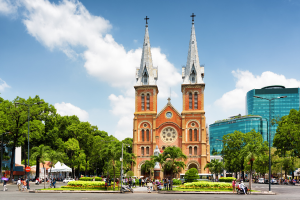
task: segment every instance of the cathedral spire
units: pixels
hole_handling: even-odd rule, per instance
[[[204,72],[204,67],[201,67],[200,64],[198,53],[196,37],[195,30],[194,22],[194,18],[196,15],[195,16],[194,13],[191,15],[192,19],[192,26],[190,39],[189,46],[187,61],[186,66],[182,68],[182,72],[183,84],[200,84],[205,82],[203,82]]]
[[[146,20],[146,26],[144,40],[141,59],[140,68],[137,68],[136,71],[136,86],[143,85],[156,85],[156,83],[158,76],[158,69],[153,67],[152,59],[150,42],[149,37],[148,26],[148,22],[149,18],[146,16],[145,20]]]

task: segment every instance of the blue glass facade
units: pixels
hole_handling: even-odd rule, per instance
[[[259,115],[268,120],[269,120],[269,101],[264,99],[256,98],[252,96],[258,96],[270,99],[275,98],[277,99],[272,100],[270,105],[271,113],[271,119],[279,119],[283,116],[288,115],[291,109],[299,110],[300,102],[299,88],[286,88],[283,86],[270,86],[260,89],[254,89],[249,91],[246,96],[246,114],[255,115]],[[271,126],[271,146],[273,143],[273,139],[276,132],[277,124]],[[278,98],[276,97],[287,96],[286,98]],[[264,138],[265,141],[269,138]]]
[[[210,125],[209,126],[209,132],[210,152],[212,156],[214,151],[220,153],[222,150],[223,146],[222,137],[228,133],[232,133],[237,130],[242,132],[245,133],[250,132],[253,128],[256,132],[260,132],[265,140],[267,136],[267,125],[268,121],[265,119],[259,116],[243,116],[245,117],[241,117],[237,118],[218,121]]]

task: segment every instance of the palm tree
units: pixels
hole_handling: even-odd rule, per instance
[[[51,168],[55,166],[55,165],[58,161],[62,161],[63,155],[64,155],[63,153],[52,150],[52,151],[49,152],[48,157],[48,158],[50,162],[49,166],[50,168],[50,175],[51,173]]]
[[[40,162],[43,164],[44,172],[44,190],[45,188],[45,181],[46,183],[45,174],[45,161],[48,159],[50,151],[51,151],[51,148],[48,146],[41,145],[38,147],[33,147],[32,149],[32,153],[31,157],[32,159],[36,159],[38,157],[40,158]]]
[[[176,172],[177,174],[179,170],[185,167],[185,163],[182,161],[181,161],[182,159],[186,160],[187,158],[187,156],[182,152],[181,148],[177,147],[167,147],[162,154],[163,161],[164,167],[164,171],[169,170],[167,171],[171,171],[171,179]]]
[[[145,170],[146,173],[150,172],[150,180],[152,179],[151,175],[153,174],[155,163],[154,157],[152,156],[150,160],[146,160],[144,164],[143,164],[141,168],[143,169],[141,170]]]
[[[219,173],[224,169],[224,164],[220,161],[218,159],[215,159],[211,160],[211,162],[206,164],[204,168],[204,169],[208,168],[211,173],[212,171],[213,175],[214,173],[217,179]]]

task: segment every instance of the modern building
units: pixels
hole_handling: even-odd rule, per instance
[[[194,23],[193,20],[188,53],[187,64],[182,70],[182,75],[183,81],[181,88],[183,101],[182,112],[178,112],[172,104],[170,97],[164,108],[159,112],[157,112],[157,96],[159,91],[157,86],[158,74],[158,68],[153,67],[148,28],[148,24],[146,27],[140,66],[136,71],[135,98],[135,109],[133,123],[133,152],[137,156],[134,171],[135,176],[147,176],[142,169],[142,165],[153,155],[157,147],[161,153],[166,147],[173,146],[180,147],[185,155],[189,158],[185,161],[186,167],[181,173],[185,173],[185,171],[191,168],[196,168],[200,174],[207,174],[209,169],[204,169],[205,165],[210,161],[209,144],[206,129],[204,105],[204,93],[205,83],[203,82],[204,74],[204,67],[200,66]],[[154,173],[154,179],[161,179],[164,173],[156,166]],[[164,174],[168,176],[168,171]]]
[[[238,116],[233,116],[227,119],[217,121],[209,126],[209,133],[210,139],[209,137],[211,155],[215,154],[220,155],[221,152],[223,148],[223,144],[222,137],[227,134],[232,133],[235,131],[240,131],[244,133],[250,132],[253,129],[257,132],[261,133],[264,139],[265,140],[266,140],[267,134],[267,128],[268,120],[260,116],[249,116],[251,115],[246,116],[236,115]]]
[[[288,115],[291,109],[299,110],[300,102],[300,92],[299,88],[286,88],[280,85],[272,85],[274,86],[269,86],[258,89],[254,89],[247,92],[246,101],[246,114],[254,115],[258,115],[265,119],[269,120],[269,101],[262,99],[256,98],[253,96],[258,96],[270,99],[275,98],[277,99],[272,100],[270,110],[271,108],[271,119],[279,119],[283,116]],[[271,146],[273,143],[273,139],[277,128],[277,124],[271,126]],[[287,96],[286,98],[278,98],[276,97]],[[268,136],[263,139],[268,141]]]

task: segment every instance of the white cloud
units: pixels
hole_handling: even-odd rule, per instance
[[[10,0],[0,0],[0,14],[2,14],[7,15],[16,13],[18,6],[18,1],[11,2]]]
[[[4,88],[10,88],[10,87],[5,81],[0,78],[0,92],[2,92],[6,89]]]
[[[222,97],[214,102],[215,105],[222,108],[223,111],[227,111],[233,109],[245,109],[245,101],[246,93],[250,90],[255,89],[259,89],[266,86],[273,85],[282,85],[288,88],[291,87],[300,87],[300,80],[286,78],[284,75],[280,75],[269,71],[264,72],[260,75],[254,75],[248,71],[242,71],[238,70],[236,71],[232,71],[233,77],[237,78],[236,85],[235,89],[225,93]]]
[[[75,106],[70,103],[67,103],[64,102],[60,103],[55,103],[54,105],[57,110],[57,114],[58,113],[63,116],[70,116],[74,115],[78,116],[78,118],[82,121],[88,121],[89,115],[85,110],[80,109],[80,108]]]
[[[37,39],[41,43],[51,50],[57,48],[71,58],[75,58],[81,54],[85,61],[84,67],[91,76],[95,76],[101,81],[108,82],[111,86],[119,88],[124,95],[117,96],[113,94],[109,96],[112,108],[111,112],[116,116],[120,118],[118,124],[116,135],[120,135],[121,131],[132,135],[132,123],[123,127],[133,115],[134,109],[134,92],[133,87],[135,80],[135,69],[139,66],[142,52],[141,48],[126,51],[122,44],[118,44],[108,32],[112,27],[109,21],[101,17],[91,15],[87,9],[77,0],[63,0],[57,4],[51,3],[47,0],[23,0],[23,4],[27,11],[23,22],[27,29],[28,33]],[[169,62],[166,55],[162,53],[160,48],[152,48],[152,55],[154,66],[158,66],[159,71],[158,86],[160,91],[158,97],[161,98],[166,98],[169,94],[170,87],[181,84],[181,76],[177,71],[173,64]],[[79,48],[74,47],[84,47],[83,52],[77,52]],[[173,92],[171,96],[176,98],[177,94]]]

